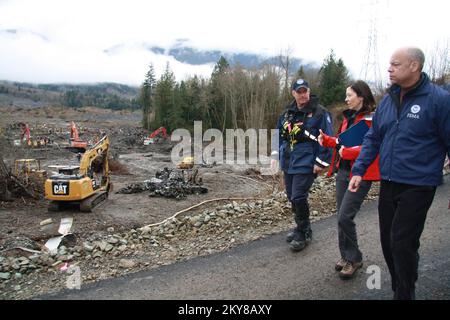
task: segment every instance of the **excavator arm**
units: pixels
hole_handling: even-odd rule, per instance
[[[149,137],[151,139],[155,137],[159,134],[162,133],[163,137],[166,138],[168,137],[166,128],[165,127],[161,127],[157,129],[154,132],[153,131]]]
[[[75,140],[75,141],[79,140],[79,136],[78,131],[74,122],[72,121],[71,120],[70,131],[70,138],[71,140]]]
[[[84,141],[79,138],[79,134],[76,125],[73,120],[72,122],[71,120],[70,129],[70,140],[69,138],[70,144],[70,148],[77,150],[75,151],[80,151],[84,152],[87,148],[87,141]]]
[[[22,132],[20,138],[22,142],[25,138],[28,144],[30,141],[30,130],[28,124],[23,123],[22,126]]]
[[[92,168],[94,161],[100,162],[103,167],[103,172],[107,174],[109,171],[108,162],[107,158],[109,153],[109,137],[105,136],[97,142],[93,147],[85,152],[82,157],[80,161],[80,166],[79,173],[82,175],[87,175]]]

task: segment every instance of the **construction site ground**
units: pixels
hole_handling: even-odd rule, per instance
[[[58,212],[47,212],[48,200],[35,200],[23,195],[14,197],[13,201],[0,201],[0,267],[0,299],[28,299],[41,294],[58,291],[67,286],[67,267],[72,265],[81,267],[83,284],[120,275],[226,250],[238,244],[254,240],[293,227],[293,219],[279,178],[260,175],[258,167],[249,165],[233,165],[225,164],[196,166],[203,183],[208,190],[205,194],[192,194],[181,200],[159,197],[150,197],[148,192],[118,195],[117,191],[131,184],[154,178],[156,171],[165,168],[174,169],[170,156],[174,142],[164,140],[145,146],[142,139],[150,133],[140,128],[141,112],[115,111],[91,108],[73,109],[51,107],[30,109],[6,108],[0,120],[0,146],[3,159],[8,167],[13,167],[15,158],[39,158],[43,169],[52,172],[51,166],[59,165],[78,164],[77,154],[67,150],[70,120],[77,124],[82,139],[93,140],[106,133],[111,141],[111,157],[114,161],[111,178],[113,189],[108,199],[91,213],[81,213],[75,207]],[[310,195],[312,221],[331,215],[335,212],[335,204],[333,179],[318,178]],[[73,217],[72,231],[76,241],[65,245],[62,252],[55,255],[46,254],[44,245],[47,240],[58,235],[60,218]],[[36,148],[14,146],[14,141],[20,137],[20,122],[28,123],[32,136],[47,135],[52,145]],[[139,228],[161,222],[180,211],[205,201],[220,198],[237,198],[246,200],[231,200],[211,201],[178,215],[172,225],[166,224],[143,230]],[[374,199],[377,192],[376,185],[368,199]],[[50,218],[53,223],[41,225],[43,221]]]
[[[9,166],[13,166],[14,160],[24,158],[40,158],[42,168],[51,173],[50,165],[79,165],[76,153],[65,148],[69,135],[68,130],[69,120],[75,121],[82,129],[81,137],[88,140],[105,132],[110,137],[111,143],[111,155],[120,165],[119,171],[113,169],[111,177],[113,188],[108,200],[95,209],[93,213],[80,213],[75,207],[59,212],[47,212],[48,200],[38,201],[24,197],[17,198],[12,202],[1,202],[0,232],[2,240],[7,236],[24,235],[30,237],[34,240],[42,240],[55,233],[57,225],[55,230],[42,230],[38,228],[41,221],[50,218],[56,221],[68,215],[73,216],[75,220],[72,231],[80,234],[106,230],[109,226],[119,231],[135,228],[161,221],[178,211],[208,199],[232,197],[243,198],[256,196],[269,192],[267,184],[258,177],[254,179],[245,174],[245,168],[241,166],[225,165],[217,165],[213,167],[198,167],[203,184],[209,190],[207,194],[189,196],[182,200],[159,197],[149,197],[147,193],[125,194],[115,194],[118,190],[132,183],[145,181],[155,177],[155,172],[166,167],[170,169],[176,168],[171,162],[170,151],[176,143],[169,140],[161,140],[156,143],[144,146],[142,142],[145,134],[149,134],[140,127],[140,113],[121,112],[91,108],[87,110],[64,110],[58,119],[57,109],[53,109],[51,118],[41,115],[37,109],[13,110],[0,119],[0,123],[3,128],[21,122],[27,122],[31,128],[56,128],[57,133],[47,135],[60,147],[48,146],[39,148],[15,147],[7,142],[19,138],[19,130],[10,130],[17,136],[8,136],[8,132],[3,133],[2,153],[5,161]]]

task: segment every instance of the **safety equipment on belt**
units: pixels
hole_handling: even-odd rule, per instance
[[[282,137],[289,141],[291,152],[295,145],[300,141],[306,138],[317,142],[318,141],[317,137],[310,133],[308,130],[304,129],[304,122],[299,122],[293,123],[288,120],[285,120],[282,127],[281,132]]]

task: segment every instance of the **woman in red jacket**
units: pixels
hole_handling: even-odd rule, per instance
[[[364,177],[358,192],[353,192],[347,191],[348,186],[351,176],[351,169],[354,162],[361,150],[361,146],[347,147],[340,145],[337,136],[353,125],[361,121],[365,121],[370,128],[375,102],[373,95],[369,87],[364,81],[358,80],[346,89],[346,102],[348,109],[343,112],[344,118],[336,137],[329,136],[321,132],[318,138],[320,144],[325,147],[334,148],[332,162],[328,176],[331,176],[335,169],[337,169],[336,186],[336,190],[338,226],[338,236],[341,259],[335,264],[335,270],[339,272],[339,276],[343,279],[348,279],[353,277],[355,273],[362,265],[362,254],[358,246],[356,229],[354,219],[372,185],[372,181],[376,181],[380,179],[378,164],[378,158],[372,163]]]

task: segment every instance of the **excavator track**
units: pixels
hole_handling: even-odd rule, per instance
[[[103,191],[95,194],[85,199],[80,202],[80,211],[83,212],[92,212],[92,210],[105,200],[106,200],[108,196],[108,192],[107,191]]]

